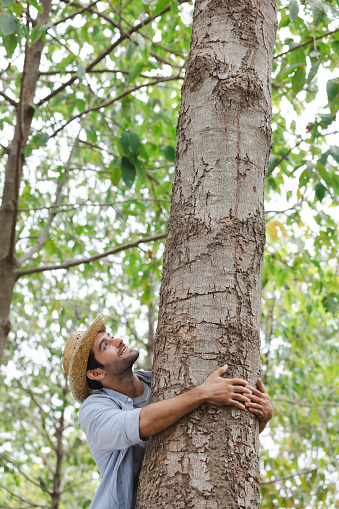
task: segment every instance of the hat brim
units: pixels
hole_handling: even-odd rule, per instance
[[[101,332],[106,332],[106,326],[103,318],[103,314],[99,314],[96,318],[84,333],[77,347],[74,352],[70,363],[68,376],[71,390],[73,395],[76,400],[82,403],[87,397],[94,392],[88,386],[86,378],[87,366],[89,354],[94,340],[97,334]]]

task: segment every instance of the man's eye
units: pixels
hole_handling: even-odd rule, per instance
[[[106,343],[105,341],[104,348],[105,349],[106,349],[108,345],[107,341]]]

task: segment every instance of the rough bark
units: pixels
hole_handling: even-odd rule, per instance
[[[148,332],[147,353],[145,362],[144,367],[144,369],[149,371],[152,370],[153,358],[154,346],[155,326],[154,321],[155,323],[155,311],[153,303],[151,303],[148,307],[148,316],[149,328]]]
[[[261,277],[265,239],[264,204],[264,184],[271,143],[271,102],[270,79],[276,27],[276,5],[274,0],[232,2],[228,0],[197,0],[195,5],[191,47],[183,90],[177,132],[177,157],[169,226],[164,258],[159,319],[155,345],[151,402],[168,398],[201,383],[217,368],[228,362],[228,377],[243,377],[253,385],[260,372],[260,313]],[[201,508],[259,509],[258,421],[250,412],[230,407],[204,405],[169,429],[153,438],[147,447],[139,484],[137,508]]]

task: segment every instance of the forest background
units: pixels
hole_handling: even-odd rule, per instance
[[[138,367],[150,367],[157,313],[163,248],[169,211],[175,155],[176,126],[182,81],[189,49],[192,4],[169,1],[130,0],[94,1],[86,4],[69,1],[18,2],[1,0],[0,24],[3,46],[0,50],[2,87],[0,106],[1,140],[1,192],[5,190],[5,170],[16,124],[27,102],[34,112],[25,149],[14,228],[18,263],[10,313],[11,328],[5,350],[1,382],[0,507],[13,508],[47,507],[54,509],[88,507],[98,483],[98,474],[77,422],[77,405],[71,397],[61,365],[61,350],[74,326],[87,324],[102,310],[111,330],[142,351]],[[335,143],[338,127],[335,117],[339,106],[338,54],[339,50],[338,0],[298,2],[294,0],[278,4],[279,26],[272,73],[273,145],[266,182],[267,242],[263,275],[262,310],[262,377],[274,403],[275,416],[261,437],[262,508],[339,508],[338,489],[338,366],[338,234],[339,150]],[[34,96],[24,97],[21,87],[30,69],[24,68],[24,61],[33,45],[41,45],[41,61]]]

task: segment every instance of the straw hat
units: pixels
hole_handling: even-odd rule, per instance
[[[94,340],[97,334],[101,332],[106,332],[106,326],[103,318],[103,314],[99,314],[86,331],[76,331],[70,336],[65,346],[62,359],[63,367],[68,377],[72,393],[75,399],[81,403],[93,392],[89,387],[86,380],[86,373],[89,354]]]

